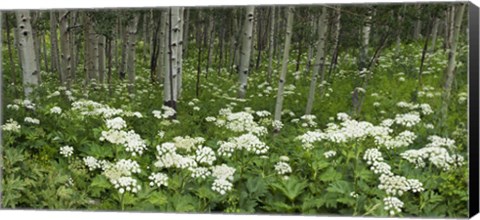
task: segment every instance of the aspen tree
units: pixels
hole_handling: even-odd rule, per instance
[[[254,6],[247,6],[246,12],[246,16],[244,22],[244,26],[242,39],[242,43],[241,56],[240,63],[238,71],[239,76],[240,84],[238,92],[238,98],[245,98],[247,87],[248,77],[249,71],[252,39],[254,15],[255,10]]]
[[[15,13],[17,22],[19,56],[22,69],[23,82],[24,90],[25,97],[28,98],[33,90],[39,83],[39,76],[40,72],[36,64],[36,59],[34,49],[34,45],[32,33],[32,29],[30,21],[30,12],[26,10],[20,10]]]
[[[319,75],[323,75],[324,70],[325,58],[325,46],[326,34],[328,26],[327,21],[327,11],[325,7],[322,8],[322,13],[318,21],[318,26],[319,34],[318,32],[319,39],[317,43],[316,58],[312,74],[311,81],[306,108],[305,115],[310,115],[312,110],[315,96],[315,91],[317,84],[317,79]]]
[[[136,46],[136,39],[137,29],[139,18],[139,14],[135,14],[131,20],[130,21],[127,28],[127,56],[126,71],[128,76],[129,84],[128,89],[130,94],[134,94],[135,74],[135,58],[136,52],[135,54]]]
[[[282,67],[280,76],[278,89],[276,102],[275,107],[274,120],[277,122],[281,122],[281,115],[284,97],[284,86],[285,84],[288,64],[290,47],[291,41],[292,30],[293,24],[293,20],[294,8],[290,6],[290,7],[287,8],[287,26],[286,30],[285,43],[283,53]],[[275,130],[277,133],[279,130],[278,126]]]

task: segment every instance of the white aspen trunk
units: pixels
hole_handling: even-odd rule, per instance
[[[293,21],[294,8],[290,6],[290,7],[287,8],[287,25],[285,39],[285,43],[283,53],[282,67],[279,81],[277,97],[275,107],[274,120],[276,121],[280,121],[281,123],[281,115],[284,97],[283,95],[284,91],[284,87],[286,79],[287,69],[288,65],[289,55],[291,40]],[[279,131],[276,127],[275,130],[277,132]]]
[[[446,70],[445,69],[446,78],[444,86],[444,90],[442,96],[442,101],[441,114],[442,118],[441,125],[446,120],[448,112],[448,106],[450,98],[452,84],[455,77],[456,57],[456,52],[458,39],[464,12],[466,5],[465,3],[454,8],[455,12],[453,13],[454,21],[451,26],[452,26],[453,31],[452,35],[449,40],[450,40],[450,49],[448,55],[448,64]]]
[[[69,37],[70,35],[69,42],[69,47],[70,45],[69,54],[70,58],[69,63],[70,67],[68,68],[69,70],[69,74],[67,80],[67,87],[70,88],[71,81],[72,82],[76,80],[76,70],[78,63],[78,50],[76,47],[75,39],[76,39],[75,33],[71,31],[69,31]],[[71,19],[70,25],[71,27],[76,26],[76,24],[78,12],[71,11],[71,15],[72,14],[70,21]]]
[[[92,71],[93,77],[97,83],[99,82],[98,65],[98,36],[95,32],[93,27],[95,24],[94,25],[92,21],[89,32],[90,34],[90,42],[91,46],[90,47],[92,51],[91,50],[91,54],[94,55],[91,57],[93,65],[92,67]]]
[[[360,54],[360,61],[359,70],[361,70],[366,67],[366,65],[368,54],[368,49],[370,37],[371,27],[372,12],[372,8],[369,8],[367,12],[366,17],[364,21],[364,25],[362,29],[362,44]]]
[[[240,84],[238,92],[238,98],[245,98],[246,94],[248,78],[250,62],[250,58],[252,46],[252,36],[254,16],[254,6],[247,6],[246,12],[246,16],[244,22],[244,26],[242,38],[242,43],[241,56],[239,70],[238,75],[239,73]]]
[[[37,30],[35,26],[32,26],[32,34],[34,41],[34,46],[36,61],[37,68],[40,72],[41,68],[41,49],[40,34],[38,30]],[[32,12],[31,17],[31,23],[35,24],[41,15],[41,12]],[[39,83],[41,83],[41,74],[39,74]]]
[[[421,36],[421,31],[422,23],[420,19],[417,19],[414,24],[414,32],[413,36],[414,40],[418,40]],[[422,5],[419,4],[415,5],[415,8],[417,16],[419,16],[421,12],[421,6]]]
[[[440,20],[439,18],[435,18],[433,25],[431,39],[431,45],[429,49],[429,54],[433,53],[435,50],[436,42]]]
[[[164,85],[165,92],[164,93],[164,105],[176,109],[177,95],[177,74],[178,68],[177,63],[178,55],[177,51],[179,42],[178,42],[180,31],[179,32],[180,26],[180,12],[179,7],[171,7],[169,13],[168,24],[169,28],[168,39],[168,54],[167,58],[169,58],[165,65],[166,67]]]
[[[130,94],[134,94],[135,76],[135,58],[136,52],[135,54],[136,46],[136,40],[137,28],[139,19],[139,15],[135,14],[133,18],[130,22],[127,28],[127,36],[128,34],[127,41],[128,46],[127,49],[127,62],[126,69],[128,77],[129,82],[128,89]]]
[[[184,9],[182,6],[179,10],[179,22],[178,26],[179,28],[178,33],[179,31],[177,38],[178,36],[177,42],[178,40],[177,57],[177,88],[176,86],[177,94],[177,98],[180,98],[182,93],[182,82],[183,74],[182,76],[183,68],[183,47],[185,46],[183,41],[184,35],[183,37],[184,18],[183,20],[184,14]]]
[[[85,75],[86,79],[85,84],[87,85],[94,76],[94,60],[95,58],[93,52],[91,34],[91,23],[90,19],[86,13],[83,14],[84,37],[84,51],[85,49],[84,57],[84,61]]]
[[[68,16],[70,12],[66,11],[61,11],[59,17],[60,15],[60,43],[61,47],[60,51],[61,63],[60,73],[61,77],[61,81],[62,85],[67,85],[68,80],[71,67],[70,62],[71,58],[71,54],[69,50],[69,34],[70,34],[68,22]]]
[[[206,73],[206,77],[208,78],[209,70],[211,66],[212,58],[212,54],[214,38],[214,19],[211,17],[214,15],[210,15],[209,18],[209,22],[207,34],[208,38],[208,42],[207,57]]]
[[[25,97],[28,98],[33,90],[33,88],[37,86],[39,82],[39,75],[40,73],[37,67],[36,62],[32,32],[32,28],[30,22],[30,15],[29,11],[24,10],[20,10],[16,12],[16,16],[18,31],[18,37],[19,57],[21,61],[22,67],[22,71],[24,91]]]
[[[167,56],[166,50],[167,40],[167,26],[168,22],[167,21],[168,17],[168,13],[166,10],[162,10],[161,13],[160,25],[159,42],[159,54],[157,60],[157,79],[160,83],[164,78],[166,73],[166,66],[165,68]]]
[[[101,35],[100,35],[98,39],[98,64],[99,80],[101,84],[104,84],[105,80],[105,36]]]
[[[400,51],[401,39],[401,30],[399,27],[396,32],[396,42],[395,53],[398,55]],[[405,5],[402,7],[402,11],[397,17],[397,22],[398,24],[402,24],[403,22],[403,18],[406,6]]]
[[[315,91],[317,84],[317,79],[319,74],[323,75],[325,59],[324,55],[325,53],[325,44],[327,28],[328,27],[327,20],[327,11],[325,7],[322,8],[322,13],[319,19],[318,23],[318,27],[319,33],[318,32],[319,39],[317,43],[316,59],[315,62],[312,74],[307,103],[305,115],[310,115],[312,110],[315,96]]]
[[[341,6],[337,6],[335,9],[334,28],[335,28],[333,40],[334,41],[333,44],[334,49],[332,57],[328,74],[328,79],[330,79],[332,71],[336,66],[338,57],[339,49],[339,45],[341,26]]]
[[[123,23],[122,25],[120,21],[121,27],[120,31],[121,29],[122,44],[122,48],[121,59],[119,67],[119,72],[120,78],[123,80],[125,78],[126,70],[127,54],[128,48],[128,44],[127,40],[128,36],[128,33],[125,27],[123,27]]]
[[[268,83],[271,83],[273,68],[272,64],[273,58],[274,46],[274,42],[275,24],[275,6],[272,6],[271,9],[270,20],[270,24],[269,49],[269,55],[268,68],[268,72],[267,79]]]

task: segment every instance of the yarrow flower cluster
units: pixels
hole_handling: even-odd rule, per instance
[[[277,162],[274,166],[275,171],[280,175],[282,175],[287,174],[292,172],[292,169],[289,164],[288,164],[284,162],[280,161],[281,162]]]
[[[225,179],[215,179],[212,185],[212,190],[213,190],[221,194],[222,195],[226,194],[226,193],[232,189],[233,185],[232,183]]]
[[[25,117],[24,121],[27,123],[33,124],[37,124],[37,125],[41,122],[37,119],[29,117]]]
[[[119,193],[122,194],[125,192],[129,192],[136,193],[140,190],[141,190],[141,186],[137,183],[137,180],[129,176],[125,176],[114,180],[111,180],[111,182],[114,186],[117,190],[118,188]]]
[[[118,145],[123,145],[126,151],[132,153],[132,156],[142,155],[144,150],[146,150],[146,144],[144,140],[137,134],[132,130],[128,131],[128,132],[120,130],[109,130],[107,131],[102,131],[100,139],[102,141],[107,141],[113,144]],[[122,127],[121,122],[111,122],[111,126],[118,127]]]
[[[330,150],[332,151],[328,151],[324,153],[325,158],[330,158],[335,156],[336,155],[336,151]]]
[[[50,110],[50,113],[53,114],[61,114],[62,113],[62,109],[60,107],[54,106],[56,107],[52,107]]]
[[[269,147],[256,136],[250,133],[233,138],[230,138],[228,142],[223,141],[219,141],[218,144],[220,146],[218,150],[218,154],[221,156],[230,157],[235,150],[243,150],[243,149],[249,152],[251,152],[258,155],[267,153],[269,148]]]
[[[384,203],[384,209],[389,212],[389,214],[393,216],[394,215],[401,212],[404,205],[404,203],[396,197],[387,197],[383,199]]]
[[[162,111],[158,110],[153,110],[152,113],[153,114],[155,118],[162,119],[167,119],[171,117],[176,114],[176,112],[173,108],[166,106],[162,106]]]
[[[223,165],[219,165],[212,167],[212,172],[211,174],[215,179],[212,185],[212,190],[213,190],[223,195],[225,194],[232,189],[233,185],[230,181],[233,181],[233,175],[235,171],[235,168],[230,167],[225,164],[221,164]]]
[[[153,173],[148,177],[150,181],[151,179],[150,186],[154,186],[156,185],[158,187],[164,186],[168,186],[168,179],[169,179],[167,175],[163,173]]]
[[[126,123],[121,117],[117,117],[112,119],[107,119],[106,122],[107,128],[116,130],[120,130],[126,127]]]
[[[192,178],[196,178],[205,179],[209,176],[211,176],[211,172],[208,168],[204,167],[193,167],[188,169],[192,172],[191,176]]]
[[[401,114],[397,114],[394,120],[395,120],[395,123],[409,128],[414,126],[420,122],[421,120],[419,114],[416,112],[409,112],[411,113]]]
[[[68,146],[64,146],[60,148],[60,154],[64,156],[65,157],[71,157],[69,156],[73,155],[73,149],[74,151],[73,147],[66,145]]]
[[[200,145],[204,143],[205,141],[205,139],[201,137],[194,137],[186,136],[184,137],[178,136],[174,138],[173,137],[174,142],[174,146],[178,149],[183,149],[187,152],[191,152],[191,151],[196,149],[197,145]]]
[[[2,130],[5,131],[19,132],[21,128],[21,125],[18,124],[18,122],[13,120],[14,119],[10,119],[3,125],[2,126]]]
[[[196,151],[196,153],[195,160],[199,163],[207,164],[211,166],[216,159],[214,151],[211,148],[207,147],[199,147]]]

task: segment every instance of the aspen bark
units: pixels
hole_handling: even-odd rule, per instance
[[[271,7],[270,18],[270,27],[269,46],[269,53],[268,70],[267,81],[270,85],[271,82],[273,69],[272,63],[274,51],[274,43],[275,23],[275,6],[273,6]]]
[[[333,45],[334,49],[330,65],[328,75],[328,79],[330,79],[332,72],[335,68],[337,64],[338,59],[339,45],[341,25],[340,20],[341,22],[341,6],[337,6],[335,9],[334,27],[335,29],[334,34]]]
[[[167,21],[168,17],[168,13],[166,10],[162,10],[161,13],[160,25],[159,44],[159,54],[157,62],[158,63],[157,72],[157,79],[158,81],[162,81],[162,79],[165,79],[166,72],[166,62],[167,52],[166,54],[167,48],[166,50],[167,44],[167,35],[168,29],[167,31],[168,25],[167,27],[168,23]]]
[[[176,110],[177,96],[177,84],[178,62],[177,64],[178,55],[177,51],[180,37],[180,7],[172,7],[169,9],[168,28],[169,26],[168,35],[168,62],[166,62],[166,74],[164,82],[164,105],[172,108]],[[175,118],[176,114],[172,117]]]
[[[16,17],[18,30],[18,37],[19,57],[21,61],[22,67],[22,71],[24,91],[25,97],[29,98],[31,93],[35,87],[39,84],[39,75],[40,73],[37,67],[35,54],[34,47],[34,40],[32,34],[32,29],[30,21],[30,15],[29,11],[24,10],[20,10],[16,12]]]
[[[176,86],[177,94],[177,98],[180,98],[182,93],[183,64],[183,45],[184,47],[183,40],[183,35],[184,19],[183,21],[184,13],[184,9],[182,6],[179,10],[179,14],[178,27],[179,29],[177,35],[178,47],[176,52],[177,54],[177,88]]]
[[[446,70],[445,69],[446,74],[446,78],[444,86],[444,90],[442,95],[441,118],[441,124],[443,125],[447,117],[448,113],[448,106],[450,98],[452,84],[455,77],[456,57],[457,44],[462,21],[465,8],[465,4],[460,4],[462,5],[455,6],[453,15],[454,19],[454,23],[452,23],[452,27],[453,31],[452,35],[449,39],[450,50],[448,54],[448,64]]]
[[[328,25],[327,22],[327,11],[325,7],[322,8],[322,13],[318,21],[318,26],[319,34],[318,32],[319,39],[317,43],[317,47],[316,56],[315,62],[312,74],[307,103],[305,115],[310,115],[312,110],[315,96],[315,91],[317,84],[317,79],[319,74],[323,75],[324,68],[325,52],[325,46],[326,34]]]
[[[214,20],[211,15],[209,18],[208,32],[207,30],[205,37],[206,36],[208,36],[208,43],[207,56],[206,73],[206,78],[208,78],[209,70],[211,65],[212,59],[212,51],[214,39]]]
[[[368,51],[369,42],[370,40],[371,24],[373,9],[369,7],[364,20],[364,24],[362,28],[362,44],[360,52],[359,66],[359,70],[361,70],[366,67],[367,63]]]
[[[136,46],[136,40],[137,28],[139,19],[139,15],[135,14],[133,18],[128,25],[127,30],[127,36],[128,34],[127,41],[128,46],[127,49],[127,62],[126,69],[128,77],[129,82],[128,89],[130,94],[134,94],[135,80],[135,58],[136,52],[135,54]]]
[[[431,38],[431,45],[429,49],[428,48],[428,53],[430,54],[435,52],[436,41],[438,32],[439,25],[440,23],[440,19],[436,17],[433,19],[435,19],[433,24]]]
[[[284,87],[286,79],[287,69],[288,65],[289,55],[291,40],[293,21],[294,8],[290,6],[290,7],[287,8],[287,26],[286,30],[285,43],[283,53],[282,67],[280,76],[277,96],[275,108],[274,119],[276,121],[281,121],[281,115],[284,97],[283,95],[284,91]],[[278,132],[277,128],[275,132]]]
[[[105,43],[105,36],[101,35],[100,35],[98,39],[98,66],[99,78],[99,82],[102,84],[104,84],[105,80],[105,50],[106,52]]]
[[[244,22],[244,26],[242,39],[242,43],[241,56],[238,75],[239,73],[240,84],[238,92],[238,98],[245,98],[246,94],[248,77],[249,72],[250,60],[252,40],[252,36],[254,16],[254,6],[247,6],[246,15]]]

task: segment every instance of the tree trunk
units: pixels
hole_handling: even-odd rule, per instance
[[[328,75],[328,79],[330,79],[332,72],[336,67],[338,59],[340,33],[341,27],[341,22],[340,24],[341,18],[341,6],[337,6],[335,9],[334,27],[335,27],[333,43],[334,49],[330,65]]]
[[[275,6],[273,6],[271,7],[270,22],[270,32],[269,53],[268,72],[267,81],[270,85],[271,82],[273,69],[272,63],[274,51],[274,43],[275,25]]]
[[[325,50],[325,45],[327,29],[328,26],[327,21],[327,11],[325,7],[322,8],[322,13],[319,19],[318,23],[318,27],[319,33],[318,32],[319,39],[317,43],[316,58],[312,74],[310,87],[308,97],[305,115],[310,115],[312,110],[315,96],[315,91],[317,84],[317,79],[319,74],[323,75],[324,69],[324,64],[325,56],[324,58]]]
[[[275,108],[274,120],[280,122],[281,122],[281,115],[284,96],[283,95],[286,78],[288,64],[289,54],[291,39],[293,23],[293,20],[294,8],[290,6],[290,7],[287,8],[287,24],[283,57],[282,63],[282,67],[279,82],[277,97],[276,101]],[[280,130],[277,128],[275,128],[275,132],[277,132]]]
[[[261,54],[263,49],[262,38],[262,25],[263,21],[262,16],[262,9],[258,10],[257,35],[257,56],[256,60],[255,69],[258,69],[260,65],[261,59]]]
[[[130,22],[127,27],[127,36],[128,34],[127,41],[128,46],[127,49],[127,62],[126,69],[129,81],[128,89],[130,94],[134,94],[135,80],[135,58],[136,52],[135,54],[136,46],[136,39],[137,29],[139,18],[139,14],[135,14],[133,18]]]
[[[127,40],[128,36],[128,32],[125,27],[121,26],[122,48],[121,59],[120,63],[119,72],[119,76],[121,80],[124,80],[126,75],[126,69],[125,71],[127,59],[128,44]]]
[[[98,40],[98,66],[99,80],[100,84],[104,84],[105,74],[105,36],[101,35],[99,35]]]
[[[221,24],[220,42],[220,51],[218,56],[219,58],[219,62],[217,64],[217,70],[219,76],[221,73],[221,69],[223,68],[224,54],[225,34],[226,30],[224,23]]]
[[[35,87],[39,84],[39,75],[40,73],[36,63],[36,60],[34,48],[34,40],[32,34],[32,28],[30,22],[30,15],[29,11],[24,10],[16,11],[16,16],[18,31],[18,35],[19,57],[21,61],[22,67],[23,82],[25,98],[29,98],[31,93]]]
[[[43,34],[41,37],[42,53],[43,58],[44,56],[44,61],[45,71],[50,72],[49,64],[48,60],[47,49],[46,38],[46,34]]]
[[[419,17],[421,12],[421,6],[422,5],[418,4],[416,6],[415,4],[415,9],[417,16],[417,18],[414,24],[414,32],[413,36],[414,40],[418,40],[421,36],[422,21],[421,20]]]
[[[75,82],[76,78],[76,72],[78,64],[79,57],[79,50],[77,49],[76,36],[74,32],[71,32],[74,30],[70,30],[69,33],[70,36],[69,43],[70,48],[69,51],[71,59],[69,61],[71,66],[70,69],[69,75],[70,79],[67,79],[67,83]],[[77,26],[77,18],[78,12],[76,12],[72,11],[71,21],[70,26],[72,27]],[[67,85],[70,86],[70,85],[71,84]]]
[[[177,54],[177,82],[176,86],[177,94],[177,99],[181,98],[182,90],[182,82],[183,74],[182,76],[183,70],[183,25],[184,27],[183,21],[184,13],[184,9],[182,6],[179,10],[179,18],[178,22],[179,22],[178,26],[177,37],[178,47],[176,52]]]
[[[252,36],[254,16],[254,6],[247,6],[246,15],[244,22],[244,26],[242,40],[242,46],[240,63],[239,70],[238,75],[239,73],[240,84],[238,92],[238,97],[243,99],[246,95],[248,75],[249,73],[250,58],[251,52]]]
[[[60,24],[60,47],[61,45],[60,52],[61,61],[60,74],[60,80],[62,84],[62,85],[67,86],[69,85],[68,80],[70,77],[69,75],[71,67],[70,61],[71,59],[71,54],[69,50],[70,49],[69,44],[69,34],[70,34],[68,22],[68,17],[70,13],[69,11],[61,11],[59,15],[61,17],[59,18]]]
[[[180,25],[182,19],[180,17],[180,7],[171,7],[169,10],[169,18],[168,25],[169,29],[168,34],[168,57],[169,59],[166,66],[167,68],[164,86],[164,105],[172,108],[176,111],[177,97],[177,77],[178,65],[177,67],[178,51],[177,53],[179,43],[181,26]],[[175,115],[171,118],[176,118],[176,113]]]
[[[165,77],[167,72],[168,72],[166,68],[167,53],[166,52],[167,48],[168,30],[168,11],[162,9],[161,14],[160,24],[159,45],[159,54],[157,62],[158,63],[157,72],[157,78],[159,82],[163,80],[166,81]]]
[[[208,36],[207,38],[208,40],[207,59],[206,72],[206,78],[208,78],[209,70],[211,65],[212,55],[212,50],[215,36],[214,35],[214,28],[215,22],[214,24],[214,20],[211,15],[209,18],[209,20],[208,31],[205,36],[209,35]]]
[[[41,68],[41,58],[42,60],[41,53],[41,49],[40,34],[35,25],[33,25],[32,28],[32,34],[34,41],[34,46],[36,61],[37,68],[40,72]],[[31,21],[31,23],[36,24],[39,19],[41,12],[32,12]],[[39,72],[38,78],[40,84],[41,82],[41,74]]]
[[[436,17],[435,16],[432,29],[431,40],[431,45],[429,49],[428,48],[428,53],[431,54],[435,52],[436,41],[438,32],[439,25],[440,23],[440,19]]]
[[[369,43],[370,39],[371,23],[372,17],[372,11],[373,11],[371,7],[369,7],[367,11],[362,30],[362,44],[360,54],[359,65],[359,69],[360,71],[365,68],[367,64],[368,50]]]
[[[465,3],[454,7],[455,11],[453,14],[454,19],[454,23],[450,24],[454,27],[450,28],[454,30],[451,37],[449,39],[450,50],[448,54],[448,63],[447,67],[445,71],[446,78],[444,86],[444,90],[442,95],[441,118],[441,123],[442,127],[447,118],[448,114],[448,107],[449,103],[452,83],[455,77],[456,57],[456,52],[458,39],[464,12],[465,8]]]
[[[202,14],[200,10],[198,13],[198,15],[196,28],[196,46],[198,50],[197,59],[197,70],[196,89],[196,96],[198,99],[200,92],[201,66],[202,42],[202,24],[201,26],[202,20]]]
[[[5,14],[5,18],[6,28],[5,26],[7,37],[6,35],[7,46],[8,50],[9,58],[10,71],[12,75],[12,81],[13,85],[16,85],[17,83],[17,73],[15,65],[13,58],[12,41],[11,43],[10,34],[10,22],[8,18],[8,14]]]

